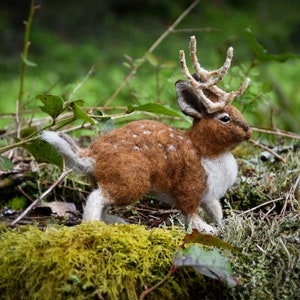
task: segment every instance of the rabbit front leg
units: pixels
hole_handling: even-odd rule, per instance
[[[186,224],[189,225],[191,224],[192,229],[196,229],[200,232],[202,232],[210,234],[216,234],[216,229],[210,225],[205,222],[197,213],[195,213],[190,217],[186,217]]]
[[[201,202],[201,206],[208,215],[210,217],[211,217],[214,223],[221,228],[222,228],[222,222],[223,214],[222,207],[219,200],[214,200],[216,199],[208,201],[203,201]]]

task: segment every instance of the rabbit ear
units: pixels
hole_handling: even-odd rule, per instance
[[[177,95],[177,100],[180,108],[183,113],[189,116],[197,119],[201,119],[202,113],[206,112],[206,110],[196,94],[194,92],[191,86],[188,82],[182,80],[178,80],[175,84]]]

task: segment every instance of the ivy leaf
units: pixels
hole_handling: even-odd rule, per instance
[[[205,250],[195,245],[188,248],[182,250],[176,253],[174,257],[174,267],[186,266],[190,266],[194,268],[198,272],[213,279],[217,279],[225,283],[232,288],[238,285],[238,281],[233,275],[232,269],[230,264],[227,259],[223,256],[216,250]]]
[[[76,119],[80,119],[85,121],[91,124],[91,125],[95,125],[95,123],[93,119],[87,115],[87,113],[83,111],[80,107],[83,100],[78,100],[71,103],[70,102],[70,107],[72,108],[74,115],[74,116]]]
[[[208,234],[202,233],[195,229],[193,229],[192,233],[186,235],[184,241],[183,245],[190,243],[200,243],[203,245],[216,247],[226,249],[233,251],[239,251],[235,247],[228,243],[212,235]]]
[[[62,169],[63,161],[61,155],[56,151],[54,147],[49,144],[45,141],[41,139],[36,139],[24,145],[24,148],[30,152],[35,158],[38,162],[39,161],[50,163],[58,166]]]
[[[170,116],[179,117],[183,119],[188,120],[186,116],[174,109],[167,105],[163,105],[155,103],[149,103],[142,105],[138,105],[132,104],[128,105],[127,109],[128,113],[130,113],[134,111],[138,111],[147,112],[158,114],[166,115]]]
[[[250,28],[245,29],[245,34],[252,49],[257,58],[258,59],[262,61],[274,61],[285,62],[286,60],[293,59],[300,59],[300,55],[293,54],[293,53],[273,54],[268,53],[267,49],[266,49],[258,42]]]
[[[0,169],[4,171],[5,172],[9,171],[13,169],[13,164],[6,156],[0,155]]]
[[[60,115],[64,110],[64,102],[62,98],[58,96],[54,95],[37,95],[36,98],[40,100],[44,105],[45,106],[40,106],[40,108],[41,110],[49,115],[55,120],[59,114]]]
[[[75,103],[77,105],[81,107],[83,106],[85,101],[81,99],[77,100],[73,100],[65,102],[64,107],[64,109],[66,109],[71,106]]]
[[[102,135],[103,134],[107,133],[115,128],[114,123],[112,118],[108,116],[109,117],[104,117],[102,112],[99,110],[94,109],[93,112],[92,110],[93,115],[97,116],[101,116],[102,117],[98,119],[97,128],[102,131]]]

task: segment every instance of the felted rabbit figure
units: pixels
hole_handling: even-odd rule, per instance
[[[198,214],[198,207],[202,207],[215,223],[220,226],[223,214],[221,205],[219,200],[233,184],[237,176],[237,163],[231,152],[237,145],[251,137],[251,129],[239,110],[232,106],[231,102],[245,91],[250,81],[248,77],[237,91],[227,93],[216,86],[229,70],[233,54],[233,49],[229,47],[224,65],[219,69],[212,71],[208,71],[201,67],[196,56],[196,39],[192,35],[190,45],[190,55],[195,74],[191,75],[187,67],[184,51],[180,50],[180,59],[183,72],[187,79],[186,81],[180,80],[176,82],[177,97],[179,106],[183,113],[193,118],[193,123],[190,129],[184,132],[157,121],[144,120],[134,121],[120,128],[113,130],[99,138],[86,149],[80,149],[70,137],[63,133],[47,131],[42,132],[42,138],[54,146],[64,158],[67,165],[77,172],[89,174],[95,178],[98,187],[89,195],[84,210],[83,221],[99,220],[108,223],[120,222],[124,223],[123,219],[107,214],[107,208],[111,206],[126,206],[138,200],[145,194],[149,193],[155,195],[161,201],[176,207],[181,211],[186,223],[202,232],[215,233],[215,228],[204,221]]]

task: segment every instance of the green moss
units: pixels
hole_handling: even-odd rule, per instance
[[[300,232],[299,225],[299,213],[275,219],[267,219],[263,220],[249,216],[240,217],[233,214],[228,220],[228,225],[224,234],[224,239],[241,250],[241,254],[232,257],[232,268],[240,280],[240,285],[233,291],[231,291],[229,299],[298,299],[300,294],[300,266],[299,243]]]
[[[143,226],[131,225],[113,225],[109,226],[96,222],[89,224],[84,224],[74,227],[52,227],[42,231],[33,226],[23,227],[12,231],[8,231],[1,227],[3,232],[0,237],[0,288],[3,299],[92,299],[100,297],[107,299],[136,299],[146,286],[150,287],[162,279],[168,272],[171,266],[174,252],[182,242],[184,232],[177,229],[168,230],[162,229],[145,230]],[[177,299],[188,296],[189,290],[195,281],[201,281],[202,277],[190,270],[183,269],[171,278],[160,288],[151,293],[147,299],[154,299],[163,295],[163,299]]]

